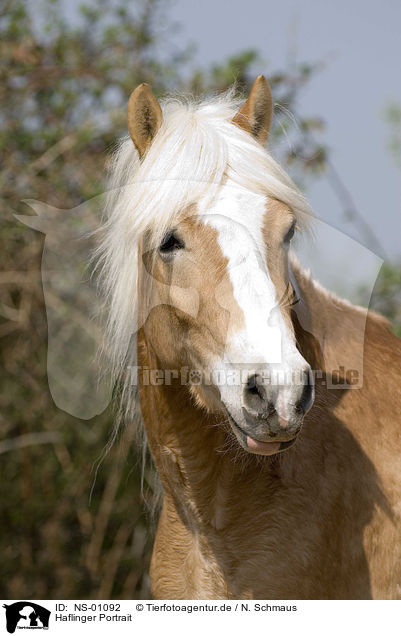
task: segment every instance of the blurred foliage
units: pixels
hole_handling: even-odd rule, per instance
[[[385,118],[390,129],[390,136],[388,144],[391,153],[398,167],[401,168],[401,104],[394,102],[387,107],[385,114]]]
[[[384,315],[391,321],[394,331],[398,337],[401,337],[401,264],[384,263],[381,269],[373,291],[370,304],[370,308]]]
[[[370,307],[387,317],[391,321],[394,331],[398,337],[401,337],[401,262],[388,262],[383,264],[381,269],[371,298]],[[385,114],[385,119],[389,127],[390,133],[388,147],[397,167],[401,168],[401,105],[393,101],[387,108]]]
[[[2,575],[0,581],[2,598],[148,598],[148,572],[153,530],[140,494],[140,476],[132,430],[127,429],[100,467],[94,483],[94,469],[112,431],[113,413],[111,408],[91,421],[78,420],[57,409],[51,399],[46,377],[47,329],[40,271],[43,235],[16,223],[11,212],[27,213],[21,201],[27,197],[44,201],[58,208],[70,209],[104,190],[105,161],[117,138],[126,132],[126,105],[130,92],[139,82],[147,81],[159,97],[167,91],[201,92],[226,90],[236,80],[239,90],[249,90],[258,58],[257,51],[246,51],[208,69],[192,69],[189,48],[179,49],[175,43],[176,29],[168,17],[169,2],[158,0],[95,0],[82,6],[74,21],[64,18],[65,1],[39,0],[29,4],[21,0],[2,0],[0,7],[0,79],[1,217],[0,330],[2,373],[0,401],[2,479],[0,483]],[[271,139],[283,161],[304,176],[322,168],[326,150],[310,140],[304,131],[321,129],[323,122],[314,116],[295,122],[287,113],[295,109],[298,93],[318,69],[313,65],[300,65],[290,71],[269,73],[277,108]]]

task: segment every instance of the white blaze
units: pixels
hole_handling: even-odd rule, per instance
[[[227,343],[223,359],[213,362],[217,366],[227,369],[242,364],[254,366],[256,371],[264,370],[270,374],[273,379],[276,374],[280,377],[282,389],[277,395],[276,409],[283,418],[287,416],[287,404],[291,397],[291,385],[295,371],[305,368],[305,362],[296,347],[294,336],[285,324],[278,303],[277,294],[266,264],[266,247],[264,243],[262,231],[267,202],[265,197],[234,186],[224,185],[214,207],[201,213],[204,221],[218,231],[218,242],[223,254],[228,260],[227,266],[235,300],[243,313],[244,327],[239,329],[229,324]],[[234,397],[234,391],[229,387],[220,387],[223,400],[225,392],[231,404]],[[219,291],[217,287],[216,298],[228,312],[231,307],[224,307],[223,293],[219,299]],[[244,220],[249,221],[249,226],[244,226]]]

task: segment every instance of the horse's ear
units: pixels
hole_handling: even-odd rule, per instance
[[[233,123],[250,133],[254,137],[263,144],[267,141],[272,119],[273,105],[271,90],[266,78],[260,74],[256,79],[252,87],[249,97],[233,118]]]
[[[134,90],[130,97],[128,104],[128,129],[132,140],[138,151],[141,158],[150,146],[153,139],[160,127],[162,122],[162,113],[160,105],[147,84],[143,83]]]

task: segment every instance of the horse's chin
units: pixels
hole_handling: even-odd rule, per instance
[[[253,436],[241,426],[231,414],[228,408],[222,401],[218,390],[212,386],[204,387],[202,384],[190,386],[190,392],[194,401],[198,407],[205,409],[208,413],[221,414],[228,418],[232,431],[237,441],[243,450],[251,454],[266,456],[273,456],[288,449],[294,445],[297,438],[297,434],[290,439],[279,440],[259,439]]]
[[[264,440],[260,440],[253,437],[238,424],[228,412],[231,428],[240,446],[248,453],[265,456],[272,456],[291,448],[295,443],[297,438],[297,434],[291,439],[283,441]]]

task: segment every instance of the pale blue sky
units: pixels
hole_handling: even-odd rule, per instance
[[[390,101],[401,101],[401,2],[397,0],[374,1],[370,0],[282,0],[278,3],[267,0],[201,0],[177,0],[172,3],[171,15],[182,27],[176,38],[177,44],[196,43],[195,63],[201,66],[217,61],[222,61],[229,55],[246,48],[257,48],[263,61],[255,67],[255,73],[268,73],[286,65],[289,43],[294,40],[294,23],[295,29],[296,56],[299,61],[325,61],[326,65],[300,96],[299,113],[321,115],[327,123],[323,138],[330,148],[333,162],[352,195],[358,209],[370,223],[389,256],[401,258],[401,172],[396,167],[387,149],[389,131],[383,117],[384,110]],[[317,215],[360,241],[358,233],[342,216],[341,208],[326,180],[320,179],[309,186],[307,194]]]

